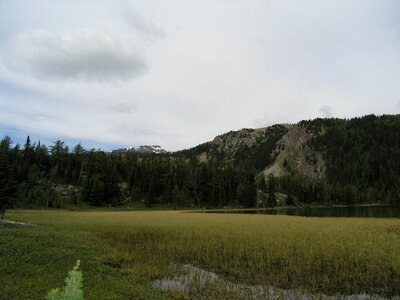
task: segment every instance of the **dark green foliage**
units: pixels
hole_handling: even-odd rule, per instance
[[[327,182],[337,201],[352,204],[360,202],[367,203],[374,203],[378,202],[400,204],[398,194],[400,190],[400,115],[385,115],[381,116],[369,115],[364,117],[347,120],[339,119],[319,119],[301,122],[308,130],[314,132],[315,136],[311,141],[311,146],[322,153],[327,166]]]
[[[254,181],[250,176],[247,180],[243,181],[238,185],[237,192],[237,199],[238,203],[245,207],[254,207],[256,203],[256,188],[254,182]]]
[[[276,196],[274,192],[269,192],[268,197],[268,207],[276,207],[277,203],[277,201]]]
[[[17,207],[63,207],[68,200],[70,204],[86,203],[94,206],[109,205],[116,206],[129,201],[141,201],[148,207],[155,205],[166,205],[170,207],[191,207],[195,205],[202,207],[215,207],[229,205],[235,203],[237,186],[241,182],[254,182],[254,174],[222,161],[212,160],[206,163],[201,163],[194,159],[188,160],[180,154],[165,154],[161,155],[132,153],[123,154],[117,153],[111,154],[94,150],[86,151],[78,144],[71,153],[62,141],[57,141],[50,147],[50,151],[40,143],[32,145],[28,137],[24,149],[19,150],[18,146],[11,148],[10,140],[5,139],[1,168],[6,176],[1,176],[5,186],[3,195],[7,195],[8,199],[14,199],[15,194],[11,190],[18,191]],[[79,193],[70,192],[62,194],[56,189],[61,185],[71,185],[80,189]],[[243,201],[243,205],[249,206],[254,202],[252,196],[250,200]],[[17,174],[14,181],[10,181],[13,173]]]
[[[12,203],[25,207],[63,207],[67,197],[71,203],[85,203],[96,206],[105,205],[117,206],[132,201],[141,202],[148,207],[159,205],[171,207],[221,207],[239,205],[247,207],[256,206],[256,176],[260,203],[273,207],[281,202],[283,192],[287,205],[297,205],[318,203],[327,205],[332,204],[380,203],[400,204],[400,116],[370,116],[348,120],[336,119],[318,119],[300,122],[313,137],[309,142],[309,146],[323,155],[327,170],[325,179],[311,178],[301,174],[284,159],[283,165],[288,174],[280,178],[266,178],[267,182],[261,180],[261,171],[275,160],[274,153],[277,143],[288,130],[284,125],[276,125],[257,132],[252,129],[245,129],[220,136],[216,142],[205,143],[191,149],[173,153],[157,154],[125,153],[107,153],[95,150],[86,151],[80,144],[76,145],[71,153],[63,141],[56,141],[48,149],[39,143],[32,143],[29,136],[21,150],[18,145],[12,148],[10,138],[6,137],[1,141],[1,159],[0,163],[2,207],[10,208]],[[55,192],[56,185],[72,185],[79,189],[79,193],[60,194]],[[207,161],[200,161],[197,156],[206,152]],[[247,143],[241,143],[240,138],[246,139]],[[14,200],[18,189],[18,202]]]
[[[0,144],[0,218],[3,219],[6,211],[14,206],[15,202],[16,194],[16,182],[14,179],[14,170],[12,165],[10,149],[11,141],[9,137],[5,137]]]

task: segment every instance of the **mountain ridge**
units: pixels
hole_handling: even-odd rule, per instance
[[[29,137],[22,149],[19,145],[11,147],[11,138],[5,136],[0,144],[0,171],[8,177],[9,186],[15,188],[19,207],[39,206],[56,207],[63,205],[64,197],[70,196],[74,203],[86,202],[92,205],[119,205],[132,201],[141,201],[147,206],[160,204],[171,207],[273,207],[277,205],[344,204],[373,203],[400,204],[400,115],[367,116],[350,119],[339,119],[335,118],[307,120],[294,124],[279,124],[263,128],[234,130],[218,136],[212,140],[189,149],[157,155],[148,155],[133,148],[125,149],[121,152],[87,151],[77,144],[72,153],[62,141],[48,148],[41,144],[31,144]],[[63,194],[51,188],[54,184],[73,186]]]
[[[268,127],[253,129],[246,128],[216,136],[213,140],[180,152],[183,156],[190,157],[196,156],[199,161],[204,163],[216,160],[222,160],[235,166],[252,170],[256,178],[268,181],[271,176],[280,182],[279,190],[287,194],[290,189],[297,185],[295,193],[305,201],[305,194],[310,194],[310,190],[325,190],[318,196],[326,199],[326,194],[330,194],[331,200],[322,200],[326,203],[338,203],[343,199],[349,203],[372,203],[376,199],[392,203],[400,200],[400,138],[400,115],[367,115],[350,119],[328,118],[319,118],[311,120],[304,120],[294,124],[279,124]]]

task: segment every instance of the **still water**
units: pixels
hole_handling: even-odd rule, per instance
[[[349,217],[394,218],[400,218],[400,206],[382,205],[376,205],[374,206],[354,206],[332,207],[317,207],[295,208],[283,208],[259,210],[229,210],[209,211],[205,211],[212,213],[234,213],[257,214],[286,215],[298,216],[313,217]]]
[[[284,299],[287,300],[375,300],[389,300],[390,299],[376,295],[361,294],[334,296],[330,296],[322,294],[313,294],[297,290],[281,289],[269,286],[255,285],[246,285],[230,281],[215,273],[190,265],[171,265],[172,276],[153,281],[153,286],[164,291],[180,291],[195,299],[219,299],[224,294],[229,295],[231,299],[268,300]],[[400,296],[396,296],[389,298],[392,300],[400,300]]]

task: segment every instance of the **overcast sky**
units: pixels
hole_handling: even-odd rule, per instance
[[[187,0],[100,1],[88,0],[72,1],[0,0],[0,134],[11,136],[14,141],[22,143],[27,135],[48,145],[59,138],[71,145],[80,142],[87,148],[110,149],[147,144],[158,144],[168,150],[177,150],[194,146],[227,131],[268,126],[277,123],[292,123],[316,117],[353,117],[372,113],[379,114],[400,113],[400,1],[378,0],[249,1]]]

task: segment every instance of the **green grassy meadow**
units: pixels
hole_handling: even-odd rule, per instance
[[[44,299],[47,292],[54,288],[62,289],[65,285],[64,280],[78,259],[82,260],[81,268],[84,278],[84,289],[85,299],[169,299],[165,294],[151,287],[148,281],[142,277],[142,273],[134,269],[117,266],[113,262],[120,256],[119,252],[100,239],[90,234],[53,227],[42,227],[38,228],[6,226],[0,225],[0,299]]]
[[[186,298],[181,293],[161,292],[151,286],[151,281],[171,275],[171,264],[189,264],[216,273],[233,282],[251,285],[264,285],[287,289],[299,289],[318,294],[342,295],[364,293],[387,296],[400,295],[400,219],[328,218],[312,218],[266,215],[185,213],[180,211],[166,211],[118,212],[96,211],[90,212],[46,210],[40,211],[16,211],[9,212],[9,219],[42,225],[38,228],[0,226],[0,280],[7,283],[0,286],[0,295],[7,295],[7,299],[38,299],[52,288],[61,287],[68,270],[72,268],[77,259],[81,259],[84,282],[84,295],[89,299],[139,299]]]

